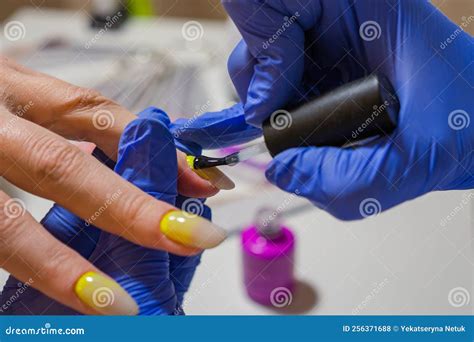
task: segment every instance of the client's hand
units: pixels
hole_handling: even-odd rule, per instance
[[[94,91],[74,86],[49,76],[29,70],[5,58],[0,58],[0,175],[17,186],[36,195],[52,200],[83,219],[95,218],[93,224],[102,231],[110,233],[137,244],[182,255],[197,254],[199,250],[182,246],[165,237],[160,230],[160,222],[166,217],[166,213],[177,208],[151,196],[115,173],[91,156],[69,143],[66,139],[83,140],[93,142],[111,158],[115,160],[120,137],[124,129],[136,116]],[[0,190],[0,266],[19,279],[66,306],[83,313],[98,313],[97,307],[91,304],[93,289],[101,288],[104,283],[113,292],[115,299],[114,304],[99,311],[104,313],[135,314],[137,308],[134,302],[123,289],[75,251],[56,239],[29,214],[20,200],[10,198]],[[165,173],[171,178],[165,182],[178,182],[178,192],[184,196],[205,197],[215,194],[218,190],[207,181],[200,178],[188,168],[181,153],[176,173]],[[1,308],[5,312],[12,303],[5,291]],[[164,163],[163,167],[170,167],[176,159],[176,153],[173,148],[173,156],[169,155],[169,164]],[[109,203],[111,194],[119,189],[121,194]],[[107,209],[96,216],[96,212],[107,203]],[[170,137],[168,131],[164,137],[156,136],[157,141]],[[213,229],[212,223],[206,222],[206,227]],[[62,241],[70,242],[67,237]]]
[[[93,225],[98,218],[109,210],[109,206],[121,197],[125,195],[120,187],[109,187],[108,192],[108,199],[87,222],[56,204],[41,222],[45,228],[58,239],[72,248],[121,285],[133,298],[139,306],[139,313],[147,315],[164,314],[180,314],[184,294],[188,288],[201,256],[182,257],[160,250],[145,248],[112,234],[100,230]],[[159,110],[151,108],[139,114],[139,118],[135,120],[126,127],[120,141],[116,164],[96,150],[95,154],[101,161],[110,167],[114,167],[115,172],[147,193],[157,199],[210,218],[210,211],[198,199],[189,199],[178,195],[176,174],[178,169],[175,146],[172,136],[168,129],[169,120],[165,113]],[[11,314],[76,314],[77,312],[49,298],[38,291],[28,288],[4,313]],[[96,289],[91,298],[91,306],[103,312],[116,300],[112,291],[105,285]],[[18,280],[11,276],[1,297],[2,304],[13,297],[18,290]],[[118,224],[125,230],[129,229],[126,222]]]

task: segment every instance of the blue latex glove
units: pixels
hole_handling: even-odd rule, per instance
[[[179,119],[172,123],[170,128],[176,140],[177,145],[183,152],[194,155],[200,155],[202,149],[214,149],[241,144],[254,139],[258,137],[262,134],[261,129],[251,126],[246,123],[242,104],[239,103],[230,108],[219,112],[208,112],[196,118],[186,119]]]
[[[116,280],[135,300],[139,306],[141,315],[182,314],[181,305],[201,256],[185,257],[173,255],[163,251],[144,248],[119,237],[100,230],[56,204],[41,222],[47,230],[60,240],[73,248],[104,272]],[[121,176],[156,198],[180,207],[185,199],[177,194],[177,166],[175,145],[168,128],[169,120],[165,113],[155,108],[150,108],[139,114],[139,117],[127,126],[120,140],[117,165],[110,161],[97,149],[94,154],[97,158],[115,170]],[[78,314],[71,309],[62,305],[30,287],[9,308],[6,314]],[[10,277],[0,298],[1,304],[17,292],[19,282],[14,277]],[[210,209],[202,205],[203,216],[210,218]],[[120,189],[111,189],[111,200],[120,194]]]
[[[400,0],[372,1],[334,0],[330,1],[310,0],[292,1],[229,0],[222,2],[242,34],[243,40],[229,58],[229,71],[235,86],[243,102],[247,122],[257,126],[273,112],[289,104],[307,100],[311,97],[371,73],[385,74],[395,87],[401,103],[401,109],[398,128],[392,135],[355,149],[327,148],[295,148],[279,154],[270,165],[266,173],[268,179],[281,188],[308,198],[315,204],[341,219],[357,219],[374,214],[434,190],[466,189],[474,187],[474,127],[469,122],[474,112],[474,100],[472,89],[474,85],[474,39],[449,20],[427,1]],[[236,115],[224,111],[220,115],[236,121]]]

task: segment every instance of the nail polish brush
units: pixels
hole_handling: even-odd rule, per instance
[[[388,135],[394,131],[397,125],[399,108],[399,103],[393,87],[387,78],[376,74],[345,84],[318,97],[294,109],[276,111],[262,124],[264,142],[255,144],[224,157],[218,158],[203,156],[188,156],[188,163],[195,169],[204,169],[223,165],[232,166],[259,154],[267,152],[273,157],[279,153],[290,148],[316,146],[328,146],[345,147],[372,137]]]

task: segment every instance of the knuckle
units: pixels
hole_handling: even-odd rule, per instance
[[[146,195],[139,194],[135,195],[124,197],[123,205],[124,213],[127,218],[128,222],[132,225],[131,228],[135,228],[135,224],[141,220],[144,216],[147,211],[148,205],[149,200]]]
[[[95,104],[98,100],[103,98],[103,97],[100,92],[97,91],[93,89],[79,88],[79,93],[78,100],[79,98],[81,106],[86,106],[91,104]]]
[[[77,166],[80,165],[80,153],[78,149],[65,141],[61,141],[51,137],[45,137],[37,140],[33,145],[32,151],[33,161],[33,168],[35,169],[37,178],[41,180],[46,179],[56,183],[66,180],[74,174],[78,168]]]
[[[137,240],[141,243],[153,243],[159,235],[159,230],[154,227],[149,227],[145,223],[149,221],[150,212],[153,216],[157,209],[153,207],[153,200],[150,196],[141,194],[136,194],[138,195],[124,196],[119,208],[120,211],[125,219],[124,230],[128,231],[132,238]],[[149,229],[145,228],[143,227],[148,227]]]
[[[75,86],[69,86],[67,93],[68,94],[66,102],[69,103],[69,106],[75,109],[87,109],[92,108],[96,106],[105,100],[101,93],[93,89],[84,88]]]

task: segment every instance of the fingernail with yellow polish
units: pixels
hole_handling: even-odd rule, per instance
[[[81,301],[101,314],[106,315],[138,315],[138,307],[136,303],[128,293],[118,284],[110,278],[95,272],[91,271],[82,275],[77,281],[74,288],[74,291]]]
[[[172,240],[185,246],[203,249],[213,248],[223,242],[227,236],[226,231],[207,220],[197,215],[178,210],[173,210],[164,215],[160,223],[160,229],[165,236]]]
[[[235,183],[221,171],[216,167],[205,169],[194,169],[194,162],[195,156],[187,156],[186,160],[187,160],[188,165],[197,175],[206,180],[210,182],[212,185],[221,190],[230,190],[235,188]]]

